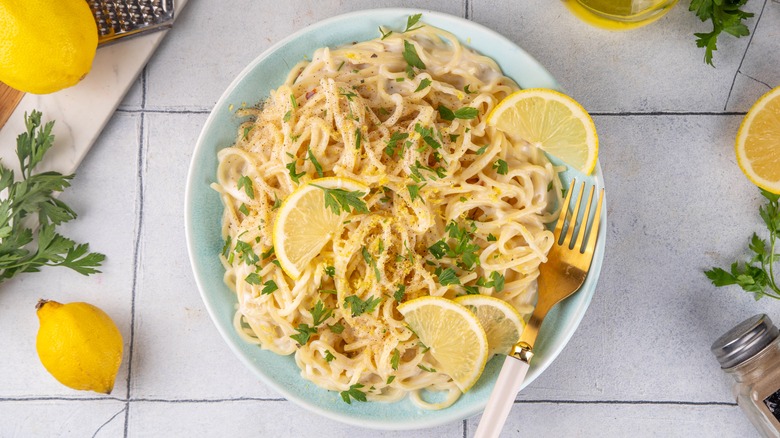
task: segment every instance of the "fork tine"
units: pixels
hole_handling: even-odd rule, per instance
[[[594,253],[596,243],[599,232],[600,226],[600,219],[602,210],[602,206],[604,194],[604,190],[603,187],[600,191],[599,197],[595,214],[594,215],[593,221],[584,254],[591,255]]]
[[[583,243],[591,210],[593,197],[595,189],[595,186],[591,185],[589,193],[585,207],[585,211],[583,215],[583,219],[578,233],[576,242],[574,247],[577,251],[581,252],[583,247]]]
[[[571,220],[568,227],[565,238],[561,244],[570,249],[573,242],[573,236],[574,230],[576,226],[578,216],[585,184],[581,182],[578,195],[574,205],[574,210],[571,217]]]
[[[560,243],[559,241],[562,235],[562,230],[565,220],[567,214],[572,192],[571,188],[576,184],[576,179],[572,179],[570,187],[563,202],[562,206],[554,231],[554,235],[556,244]]]

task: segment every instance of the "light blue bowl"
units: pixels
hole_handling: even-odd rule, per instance
[[[233,144],[242,119],[235,116],[235,110],[243,104],[252,105],[265,99],[269,91],[282,84],[291,67],[306,57],[310,59],[315,49],[324,46],[335,46],[377,38],[379,25],[392,29],[404,29],[408,15],[423,12],[422,21],[455,34],[464,43],[497,61],[506,75],[511,77],[523,88],[539,87],[560,89],[559,85],[539,63],[509,40],[487,28],[464,19],[440,13],[408,9],[375,9],[345,14],[316,23],[286,38],[264,52],[243,70],[220,98],[206,122],[196,146],[190,166],[185,197],[185,221],[188,250],[195,278],[204,302],[218,330],[243,363],[256,372],[262,381],[292,401],[321,415],[350,424],[379,429],[413,429],[437,426],[469,417],[483,411],[504,357],[496,357],[489,362],[479,382],[452,406],[440,411],[421,410],[407,399],[394,403],[344,403],[338,393],[322,389],[302,378],[292,356],[280,356],[246,343],[235,333],[232,322],[237,299],[223,282],[224,270],[218,258],[223,245],[220,232],[223,207],[219,195],[208,186],[215,181],[218,150]],[[555,359],[578,326],[592,298],[603,260],[606,218],[605,214],[591,272],[579,292],[558,306],[547,316],[536,345],[534,360],[524,384],[530,383]],[[599,187],[604,187],[599,165],[595,173],[586,179]],[[567,172],[562,175],[566,187],[575,172]]]

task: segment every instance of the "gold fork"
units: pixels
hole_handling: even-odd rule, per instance
[[[589,271],[595,250],[599,229],[604,193],[602,188],[591,220],[591,209],[595,188],[591,185],[581,222],[577,223],[580,211],[585,184],[581,183],[573,211],[569,214],[569,205],[577,181],[573,180],[565,200],[553,233],[555,241],[548,254],[548,261],[540,265],[540,274],[538,278],[538,300],[529,322],[521,334],[520,339],[506,359],[479,424],[475,438],[497,437],[501,430],[527,372],[533,353],[533,346],[544,318],[553,306],[574,293],[581,287]],[[579,229],[574,241],[577,224]]]

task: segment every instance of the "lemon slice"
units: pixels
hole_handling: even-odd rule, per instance
[[[590,174],[595,167],[598,153],[598,138],[594,122],[582,106],[570,97],[554,90],[537,88],[517,91],[503,99],[488,115],[487,124],[496,128],[513,138],[524,140],[539,147],[586,174]]]
[[[486,333],[489,346],[489,358],[495,354],[508,354],[513,346],[518,342],[525,325],[523,318],[513,306],[505,301],[494,297],[482,295],[465,295],[455,299],[455,302],[464,306],[476,315]]]
[[[759,187],[774,194],[780,194],[780,87],[776,87],[765,94],[754,103],[740,125],[736,140],[735,150],[738,164],[749,180]]]
[[[313,180],[298,188],[287,197],[280,207],[275,219],[272,238],[275,253],[283,270],[293,279],[299,278],[303,269],[342,228],[347,213],[335,214],[325,206],[325,191],[321,188],[332,189],[343,189],[347,191],[357,191],[367,194],[369,187],[357,181],[346,178],[329,177]]]
[[[449,375],[461,391],[466,392],[476,383],[482,373],[488,358],[488,342],[485,332],[476,316],[463,306],[451,300],[440,297],[424,296],[404,303],[398,306],[398,310],[404,317],[406,323],[426,346],[430,348],[430,352],[439,364],[441,371]]]

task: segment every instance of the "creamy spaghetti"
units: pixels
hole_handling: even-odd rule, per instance
[[[225,205],[223,220],[225,281],[237,295],[236,329],[248,341],[281,355],[293,355],[303,377],[326,389],[341,392],[344,399],[395,401],[409,395],[416,404],[431,409],[447,407],[461,395],[449,376],[437,370],[437,362],[406,325],[396,308],[399,303],[424,295],[451,297],[469,293],[493,295],[509,302],[527,316],[534,307],[538,270],[554,240],[545,225],[556,218],[561,188],[555,168],[537,147],[512,140],[484,123],[493,106],[520,87],[501,72],[496,62],[463,46],[452,34],[423,24],[415,29],[337,48],[322,48],[293,68],[283,84],[258,107],[239,109],[239,116],[252,116],[240,127],[235,144],[220,151],[216,188]],[[274,255],[272,233],[275,215],[281,202],[300,185],[323,176],[350,178],[372,188],[364,198],[368,213],[352,213],[344,222],[343,231],[329,242],[294,281],[284,273]],[[422,390],[446,392],[436,403],[423,400]]]

